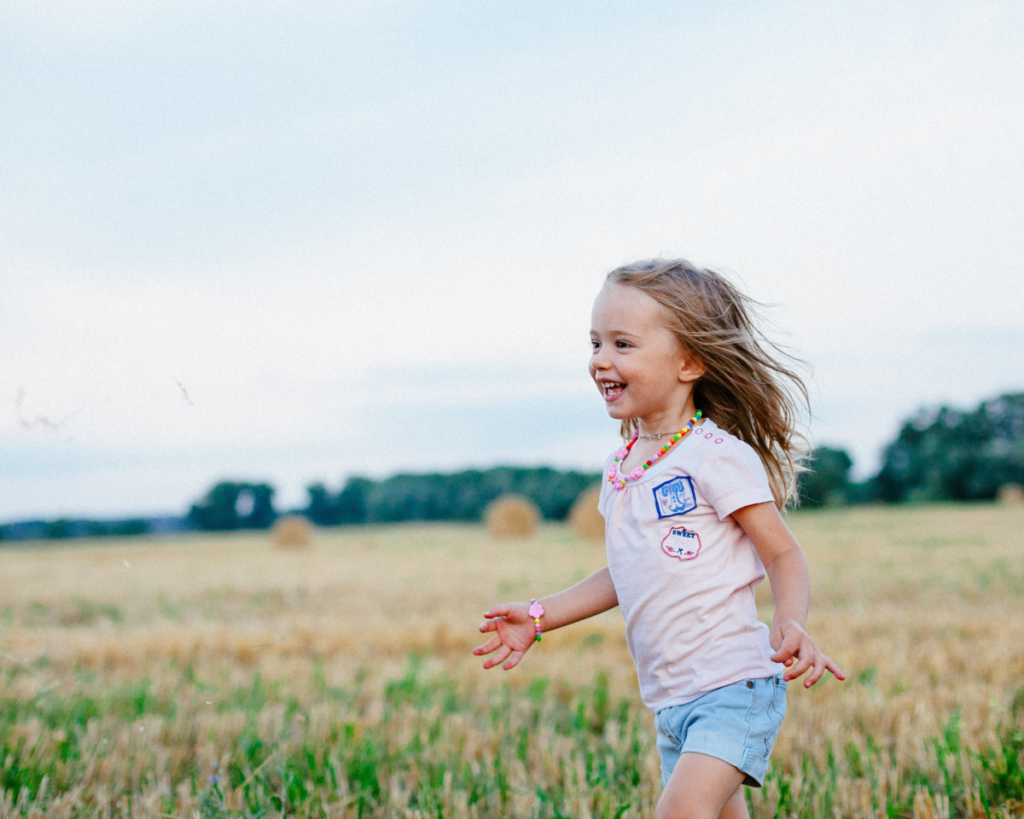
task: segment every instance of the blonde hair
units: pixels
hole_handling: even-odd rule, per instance
[[[694,387],[694,401],[708,418],[755,449],[765,467],[776,506],[780,509],[797,500],[796,477],[807,454],[806,438],[796,430],[801,409],[809,407],[807,388],[793,367],[803,364],[766,337],[756,323],[758,304],[718,273],[696,267],[684,260],[643,260],[616,269],[607,275],[607,282],[636,287],[657,301],[665,310],[668,326],[687,353],[695,356],[706,370]],[[628,440],[637,426],[636,419],[623,420],[622,433]]]

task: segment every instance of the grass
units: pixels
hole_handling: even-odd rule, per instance
[[[311,550],[275,551],[265,536],[236,535],[0,551],[0,817],[45,816],[650,817],[661,788],[650,714],[642,708],[617,611],[547,636],[514,673],[483,672],[470,654],[481,612],[497,600],[546,594],[603,565],[603,550],[554,525],[523,541],[494,541],[478,526],[406,525],[319,533]],[[754,817],[1024,817],[1024,510],[991,506],[834,510],[793,514],[790,523],[807,551],[814,579],[810,632],[849,671],[850,681],[790,690],[790,703],[764,790],[748,791]],[[757,593],[761,615],[770,620],[770,596],[762,586]]]

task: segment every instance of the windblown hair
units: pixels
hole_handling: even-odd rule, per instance
[[[796,478],[807,452],[806,439],[796,431],[801,408],[809,408],[807,388],[794,368],[803,364],[767,338],[757,325],[759,303],[740,292],[733,284],[714,271],[698,268],[684,260],[644,260],[618,268],[607,275],[607,282],[637,287],[658,302],[665,310],[668,326],[687,353],[696,356],[706,371],[694,387],[694,402],[714,422],[756,450],[767,472],[774,501],[780,510],[797,499]],[[638,424],[634,418],[622,423],[622,435],[628,439]]]

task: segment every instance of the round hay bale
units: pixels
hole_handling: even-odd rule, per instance
[[[997,499],[1001,504],[1010,505],[1024,505],[1024,486],[1014,483],[1008,483],[1000,487],[997,494]]]
[[[578,497],[570,510],[569,519],[570,528],[580,539],[605,541],[605,521],[598,509],[598,502],[600,495],[600,484],[583,491]]]
[[[290,549],[308,548],[312,542],[313,528],[311,524],[303,515],[285,515],[276,520],[271,530],[271,537],[273,545],[277,548]]]
[[[540,517],[540,513],[535,503],[528,498],[518,495],[508,494],[500,497],[488,505],[484,515],[488,532],[492,537],[499,538],[529,537],[535,533]]]

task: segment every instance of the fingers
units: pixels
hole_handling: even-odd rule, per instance
[[[485,669],[489,669],[505,661],[513,653],[511,648],[509,646],[502,644],[495,655],[484,663],[483,668]]]
[[[474,649],[473,650],[473,654],[478,656],[492,652],[501,644],[501,638],[497,635],[495,635],[484,644]]]
[[[493,619],[491,620],[487,620],[479,626],[479,631],[483,633],[489,632],[497,630],[499,621],[498,619]]]
[[[790,681],[796,679],[813,667],[817,655],[821,654],[817,650],[812,640],[805,634],[804,634],[792,658],[795,662],[790,666],[787,672],[783,675],[783,679]]]
[[[495,606],[488,611],[484,613],[484,617],[489,619],[497,617],[507,616],[512,610],[513,603],[503,603]]]
[[[803,635],[798,632],[794,631],[787,634],[779,649],[772,655],[770,659],[775,662],[784,663],[787,667],[792,665],[794,655],[798,653]]]
[[[503,670],[509,671],[516,666],[525,654],[525,652],[516,650],[517,651],[512,651],[510,658],[503,666]]]
[[[805,688],[809,688],[815,684],[822,676],[826,669],[826,662],[828,658],[820,652],[816,650],[811,672],[804,681]]]
[[[813,660],[809,659],[800,659],[783,674],[783,679],[789,681],[796,679],[813,667]],[[813,657],[813,652],[811,656]]]
[[[827,656],[823,655],[826,661],[826,667],[834,676],[837,680],[843,681],[846,679],[846,675],[840,668],[837,663]]]
[[[846,679],[845,675],[836,663],[830,657],[816,650],[812,673],[807,677],[804,683],[805,687],[809,688],[819,680],[824,674],[826,670],[831,672],[838,680],[842,681]]]
[[[780,649],[770,658],[775,661],[783,663],[788,669],[783,676],[783,680],[790,681],[799,677],[812,667],[817,652],[813,642],[803,629],[790,631],[786,636]]]
[[[809,688],[821,679],[826,671],[830,671],[838,680],[846,680],[845,675],[835,662],[816,648],[815,644],[800,625],[791,621],[781,621],[776,632],[774,628],[769,640],[773,646],[778,642],[780,646],[771,657],[772,661],[784,664],[787,669],[782,678],[788,682],[798,678],[810,670],[810,673],[804,681],[804,687]]]

